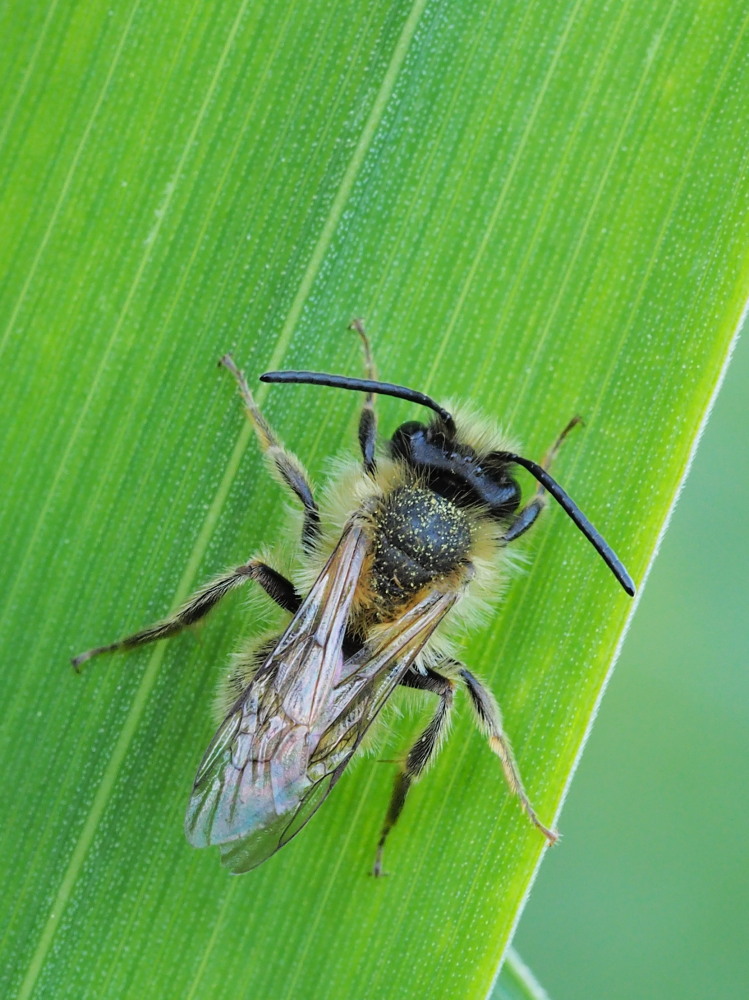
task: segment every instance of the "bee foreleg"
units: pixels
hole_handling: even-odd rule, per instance
[[[509,788],[518,797],[523,808],[532,822],[552,845],[558,838],[558,832],[545,826],[541,821],[532,806],[524,789],[517,764],[508,738],[503,730],[500,709],[492,693],[472,674],[460,664],[458,672],[464,683],[469,695],[479,729],[488,737],[490,746],[500,759]]]
[[[230,355],[226,353],[219,362],[236,378],[247,415],[252,424],[263,450],[281,482],[294,493],[303,506],[304,512],[302,535],[302,543],[305,549],[312,549],[320,534],[320,515],[305,468],[297,457],[285,448],[261,412],[248,385],[244,375],[237,367]]]
[[[377,428],[376,413],[374,407],[374,393],[366,393],[365,401],[360,418],[358,436],[363,459],[364,469],[369,474],[373,474],[376,470],[375,449]],[[364,353],[366,378],[377,381],[377,374],[369,340],[363,326],[362,319],[353,319],[349,327],[358,333],[361,339]]]
[[[499,542],[506,544],[512,542],[530,528],[546,505],[546,498],[538,492],[533,499],[516,514],[505,531],[500,537]]]
[[[440,702],[435,715],[408,752],[401,770],[396,777],[388,809],[377,846],[376,857],[372,874],[376,877],[383,876],[382,863],[383,851],[388,834],[397,821],[402,811],[408,791],[412,783],[420,778],[439,748],[448,726],[453,699],[454,683],[449,679],[429,669],[426,675],[409,672],[401,682],[407,686],[433,692],[439,696]]]
[[[507,543],[512,542],[531,527],[545,507],[547,501],[545,488],[539,484],[533,498],[516,514],[506,530],[500,538],[500,542]],[[578,424],[582,422],[580,417],[575,416],[568,423],[547,452],[541,464],[542,469],[549,469],[561,445],[571,430]]]
[[[94,648],[75,657],[71,662],[76,669],[87,660],[99,654],[133,648],[173,636],[199,621],[213,609],[225,595],[238,586],[255,579],[278,605],[294,613],[302,602],[295,590],[293,584],[267,565],[257,560],[251,561],[218,577],[195,593],[179,608],[175,614],[140,631],[111,644]]]

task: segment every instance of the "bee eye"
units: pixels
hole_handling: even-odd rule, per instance
[[[429,444],[439,452],[443,452],[447,454],[451,453],[453,450],[451,443],[449,443],[447,438],[441,430],[433,428],[430,428],[428,432],[428,438]]]
[[[391,454],[394,458],[403,458],[407,460],[414,459],[414,450],[424,443],[427,430],[426,426],[416,421],[409,421],[397,428],[390,442]]]
[[[483,460],[486,467],[494,471],[499,471],[507,467],[508,463],[507,459],[504,453],[495,451],[485,455]]]

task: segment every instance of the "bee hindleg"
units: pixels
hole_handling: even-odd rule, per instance
[[[408,791],[412,783],[420,778],[438,750],[447,729],[453,700],[454,684],[451,680],[429,669],[426,675],[409,672],[400,683],[407,686],[433,692],[439,696],[440,702],[435,715],[410,749],[400,771],[396,777],[388,809],[378,842],[375,861],[372,874],[376,877],[383,876],[382,863],[384,847],[388,834],[397,821],[402,811]]]
[[[238,368],[230,355],[226,354],[219,361],[236,379],[245,407],[247,415],[252,424],[262,448],[281,483],[293,492],[301,503],[304,510],[304,516],[302,532],[302,544],[306,550],[312,549],[320,535],[320,517],[305,468],[297,457],[285,448],[261,412],[248,385],[244,375]]]
[[[555,843],[559,836],[557,831],[548,828],[542,823],[532,806],[524,789],[517,764],[508,738],[503,730],[500,710],[495,698],[489,690],[464,666],[460,665],[458,672],[468,692],[479,729],[488,737],[490,746],[500,759],[508,786],[519,799],[521,804],[531,821],[543,834],[550,843]]]
[[[301,603],[301,598],[296,592],[292,583],[270,567],[256,559],[216,578],[193,595],[171,616],[140,631],[111,644],[92,649],[75,657],[72,662],[76,670],[85,661],[99,654],[134,648],[152,642],[172,637],[200,620],[211,611],[227,593],[250,580],[256,580],[274,601],[288,611],[295,612]]]
[[[501,542],[508,543],[513,541],[530,528],[546,505],[546,491],[543,486],[539,484],[533,498],[517,513],[500,539]],[[581,417],[575,416],[567,424],[546,454],[541,464],[542,468],[549,469],[562,443],[572,429],[581,422]]]
[[[374,393],[366,393],[365,402],[360,417],[358,435],[365,472],[372,475],[376,470],[375,451],[377,427],[376,414],[374,407]],[[377,381],[377,375],[370,344],[369,339],[364,329],[362,319],[353,319],[349,327],[358,333],[361,339],[364,354],[366,378]]]

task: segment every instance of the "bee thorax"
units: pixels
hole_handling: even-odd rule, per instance
[[[394,490],[385,497],[376,522],[377,526],[374,541],[373,581],[375,591],[383,598],[391,600],[408,597],[432,581],[451,572],[464,563],[471,549],[471,527],[466,513],[457,506],[434,492],[419,487],[405,486]]]

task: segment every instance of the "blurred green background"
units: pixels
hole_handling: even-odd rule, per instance
[[[547,855],[516,934],[515,946],[554,1000],[597,998],[735,998],[749,996],[749,871],[746,848],[749,808],[747,794],[749,681],[746,577],[749,564],[747,401],[749,394],[749,347],[746,323],[734,357],[603,702],[561,816],[562,844]],[[657,469],[643,468],[643,475],[657,476]]]

